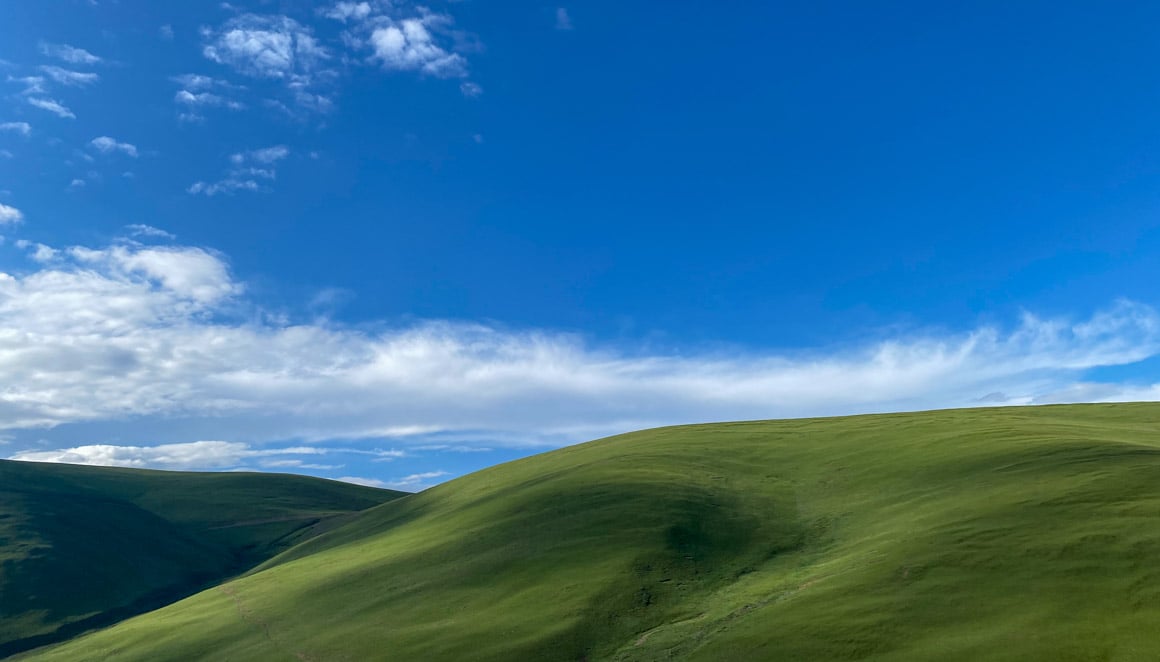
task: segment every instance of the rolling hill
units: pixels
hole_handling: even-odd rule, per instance
[[[1160,658],[1160,404],[1155,403],[962,410],[820,419],[713,424],[655,429],[596,441],[491,468],[364,511],[342,525],[289,548],[242,576],[150,613],[20,658],[40,660],[662,660],[1152,660]]]
[[[0,461],[0,657],[67,637],[163,605],[239,573],[357,512],[402,494],[298,476],[244,473],[217,474],[164,472]]]

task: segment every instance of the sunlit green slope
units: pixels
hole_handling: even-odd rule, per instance
[[[1160,660],[1160,405],[1138,404],[968,410],[828,419],[719,424],[658,429],[611,438],[503,465],[371,509],[344,526],[296,547],[243,578],[33,656],[45,660],[768,660]]]
[[[240,473],[220,474],[160,472],[0,461],[0,657],[166,604],[240,572],[353,513],[397,497],[397,493],[297,476]]]

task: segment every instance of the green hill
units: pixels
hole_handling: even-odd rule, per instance
[[[265,474],[216,474],[163,472],[0,461],[0,657],[77,634],[164,605],[239,573],[357,512],[402,494],[297,476]]]
[[[1130,404],[988,409],[673,427],[614,437],[499,466],[370,509],[343,526],[299,544],[242,577],[163,608],[30,656],[38,660],[744,660],[1160,660],[1160,409],[1160,404]]]

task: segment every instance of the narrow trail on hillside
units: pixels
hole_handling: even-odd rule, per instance
[[[247,624],[261,631],[265,639],[281,652],[293,657],[301,662],[321,662],[318,659],[302,651],[295,651],[272,633],[270,623],[256,615],[253,611],[247,607],[235,588],[228,586],[219,586],[219,590],[226,595],[233,601],[239,617]]]

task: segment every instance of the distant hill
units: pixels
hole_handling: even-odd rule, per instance
[[[662,428],[610,438],[491,468],[365,511],[341,526],[296,545],[241,577],[147,614],[27,657],[38,660],[684,660],[1160,660],[1160,404],[1129,404],[987,409]],[[209,544],[212,527],[204,526],[194,539]]]
[[[337,523],[352,514],[403,494],[299,476],[245,473],[218,474],[165,472],[0,461],[0,657],[67,637],[167,604],[232,576]]]

